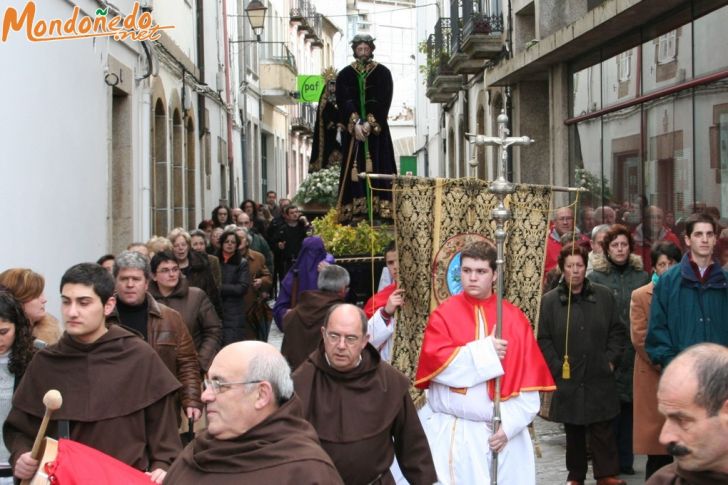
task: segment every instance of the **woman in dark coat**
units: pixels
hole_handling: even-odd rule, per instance
[[[603,252],[592,259],[592,271],[588,277],[591,281],[608,287],[613,293],[619,320],[625,329],[626,335],[630,334],[629,311],[632,292],[648,283],[650,279],[648,274],[644,271],[642,258],[634,253],[634,242],[632,234],[625,226],[616,223],[610,227],[602,241]],[[614,372],[620,401],[620,412],[615,423],[615,431],[619,453],[620,469],[623,474],[635,474],[633,467],[634,456],[632,451],[633,433],[633,374],[635,354],[634,347],[628,341],[622,360]]]
[[[569,483],[580,484],[585,480],[587,470],[586,435],[588,430],[592,454],[594,477],[601,482],[616,485],[626,483],[613,477],[619,473],[619,461],[611,422],[619,411],[619,403],[613,371],[618,364],[626,341],[626,331],[618,318],[611,290],[591,282],[584,277],[589,254],[584,247],[569,244],[560,251],[558,265],[565,277],[558,287],[545,294],[542,299],[538,331],[538,342],[557,385],[549,412],[549,419],[564,423],[567,443],[566,462]]]
[[[245,340],[245,322],[244,297],[250,285],[250,276],[248,262],[239,251],[240,239],[235,230],[224,231],[220,238],[221,246],[219,257],[221,262],[222,276],[221,292],[223,312],[223,347],[234,342]]]

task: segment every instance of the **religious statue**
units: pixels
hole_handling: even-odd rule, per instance
[[[391,136],[387,120],[393,93],[393,81],[389,69],[373,60],[374,40],[371,36],[358,34],[350,41],[355,61],[340,71],[336,81],[336,96],[342,133],[342,148],[344,157],[341,169],[338,203],[338,212],[341,223],[359,220],[368,216],[366,179],[359,178],[359,173],[396,174],[397,170]],[[372,209],[377,219],[391,219],[392,213],[391,180],[372,179]]]

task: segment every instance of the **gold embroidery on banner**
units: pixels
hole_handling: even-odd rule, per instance
[[[498,200],[488,189],[489,182],[472,178],[458,179],[431,179],[397,176],[392,187],[397,195],[393,211],[396,216],[396,241],[398,250],[401,284],[407,295],[407,303],[402,307],[395,332],[396,345],[392,358],[393,365],[412,379],[416,372],[423,335],[431,309],[437,304],[432,283],[433,260],[444,243],[456,235],[465,233],[476,234],[494,241],[495,225],[488,216]],[[516,185],[516,191],[508,199],[513,218],[507,225],[505,284],[505,298],[523,310],[531,322],[536,322],[541,294],[541,270],[544,256],[551,191],[547,187]],[[422,390],[412,390],[413,401],[421,402]],[[477,216],[474,222],[466,217],[472,208]]]

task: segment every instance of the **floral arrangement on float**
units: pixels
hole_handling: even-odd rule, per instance
[[[304,207],[328,208],[336,205],[337,201],[339,185],[340,166],[337,164],[310,174],[305,178],[299,187],[293,199],[293,202]]]
[[[336,209],[332,209],[323,217],[312,221],[314,233],[323,239],[326,249],[335,256],[368,255],[380,256],[387,245],[394,239],[392,225],[383,225],[372,227],[368,221],[363,220],[354,225],[343,225],[338,223],[338,214]]]

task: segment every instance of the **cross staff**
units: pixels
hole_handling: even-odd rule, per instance
[[[491,137],[477,134],[474,138],[475,145],[498,146],[500,150],[500,161],[497,167],[497,177],[488,188],[496,195],[498,203],[491,213],[492,218],[496,221],[496,227],[495,236],[497,248],[497,258],[496,262],[498,275],[497,282],[497,317],[495,333],[495,338],[500,339],[502,334],[502,317],[503,295],[504,291],[503,280],[505,262],[504,247],[506,237],[505,222],[511,218],[511,213],[504,203],[505,197],[515,191],[515,185],[506,180],[505,176],[508,157],[507,148],[512,145],[521,146],[527,146],[536,141],[527,136],[517,137],[509,137],[510,131],[507,127],[508,119],[504,109],[496,119],[499,126],[499,137]],[[497,433],[500,427],[501,419],[500,408],[501,378],[497,377],[495,385],[493,420],[493,434]],[[491,479],[491,485],[497,485],[498,465],[498,452],[492,452]]]

